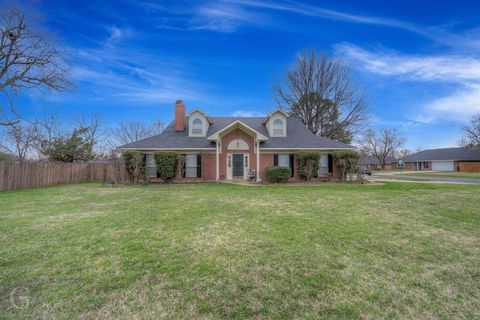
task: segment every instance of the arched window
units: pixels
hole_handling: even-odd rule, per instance
[[[282,136],[284,134],[283,127],[283,121],[281,119],[277,119],[273,121],[273,135],[280,136]]]
[[[192,125],[192,134],[201,134],[203,133],[203,129],[202,120],[198,118],[197,118],[193,120]]]

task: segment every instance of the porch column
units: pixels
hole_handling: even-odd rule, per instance
[[[257,149],[256,166],[256,182],[261,182],[260,173],[260,153],[259,142],[260,141],[256,140]]]
[[[219,144],[219,140],[217,140],[216,143],[216,181],[219,182],[219,150],[220,146]]]

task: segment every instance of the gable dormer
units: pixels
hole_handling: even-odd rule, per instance
[[[201,110],[197,108],[193,110],[187,114],[188,128],[189,132],[188,133],[190,137],[205,137],[211,123],[210,119],[206,113]]]
[[[288,114],[281,110],[277,109],[271,113],[265,118],[264,123],[271,137],[287,137],[287,128]]]

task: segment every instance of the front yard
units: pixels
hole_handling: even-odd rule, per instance
[[[405,175],[414,176],[436,177],[451,178],[458,178],[465,179],[463,178],[472,179],[480,179],[480,173],[476,172],[432,172],[424,171],[426,172],[421,172],[405,173]]]
[[[61,318],[65,319],[162,318],[422,318],[479,318],[480,312],[480,186],[387,183],[383,185],[319,186],[246,186],[206,184],[196,185],[158,185],[114,188],[93,184],[73,185],[0,193],[0,318]]]

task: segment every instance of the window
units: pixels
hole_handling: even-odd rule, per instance
[[[319,163],[319,168],[317,174],[319,177],[323,177],[327,175],[329,173],[328,156],[327,154],[323,154],[320,156]]]
[[[283,128],[283,121],[281,119],[277,119],[273,121],[273,135],[278,136],[282,136],[284,131]]]
[[[147,177],[157,177],[157,170],[154,158],[152,154],[146,154],[146,171]]]
[[[186,157],[186,169],[185,173],[186,177],[197,177],[197,155],[195,154],[187,154]]]
[[[287,167],[290,168],[291,172],[291,177],[295,176],[294,175],[294,155],[292,154],[274,154],[274,165],[277,166]]]
[[[197,118],[193,120],[192,125],[192,134],[203,134],[203,127],[202,120],[198,118]]]

